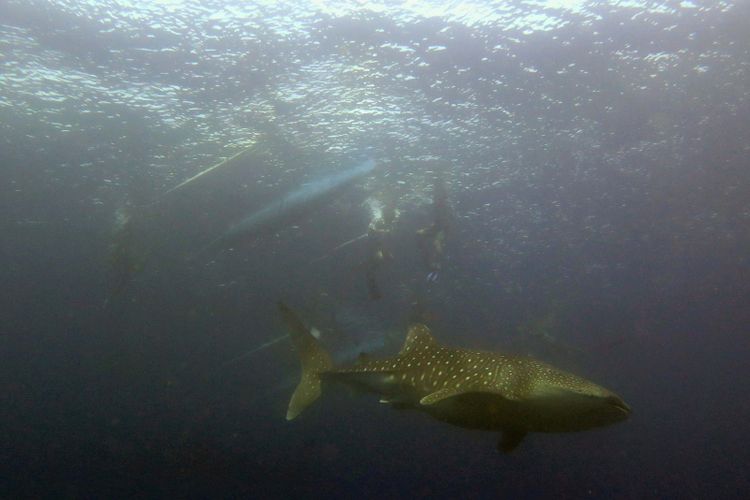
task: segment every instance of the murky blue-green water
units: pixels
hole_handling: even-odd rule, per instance
[[[747,2],[633,1],[389,2],[93,1],[8,0],[0,4],[0,289],[0,432],[0,495],[7,497],[385,498],[744,498],[748,495],[750,267],[750,45]],[[424,321],[445,344],[528,354],[591,379],[619,393],[634,410],[629,420],[594,432],[529,435],[511,455],[496,452],[497,434],[457,429],[414,411],[394,411],[371,397],[332,390],[294,422],[283,420],[300,369],[276,309],[284,299],[312,325],[338,361],[397,352],[410,322]],[[377,167],[329,185],[367,157]],[[266,207],[261,224],[249,218]]]

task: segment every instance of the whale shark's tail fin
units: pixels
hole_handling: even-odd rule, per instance
[[[333,364],[329,355],[321,346],[295,313],[283,303],[279,301],[279,308],[291,338],[300,358],[302,369],[301,379],[290,401],[286,417],[287,421],[295,418],[308,406],[318,399],[321,393],[321,383],[320,374],[331,369]]]

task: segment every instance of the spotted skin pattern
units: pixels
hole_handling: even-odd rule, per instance
[[[288,308],[282,307],[282,312],[301,357],[303,368],[302,380],[291,401],[287,418],[291,420],[320,395],[321,381],[334,381],[379,395],[382,402],[399,409],[412,409],[424,412],[440,420],[466,428],[500,431],[504,434],[499,446],[502,451],[509,451],[516,447],[528,432],[563,432],[578,431],[611,424],[627,418],[631,409],[614,393],[581,377],[563,371],[531,358],[492,352],[450,347],[438,343],[424,324],[411,326],[401,352],[397,356],[376,360],[364,360],[352,365],[333,368],[327,355]]]

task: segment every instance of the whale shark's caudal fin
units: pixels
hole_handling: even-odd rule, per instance
[[[286,419],[291,420],[295,418],[308,406],[318,399],[321,393],[321,384],[320,373],[331,369],[333,364],[329,355],[321,346],[295,313],[283,303],[279,301],[279,308],[283,319],[300,359],[302,370],[301,379],[289,403]]]

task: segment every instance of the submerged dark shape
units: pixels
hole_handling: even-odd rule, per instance
[[[369,299],[374,300],[382,299],[382,292],[377,279],[377,274],[383,265],[393,260],[387,241],[390,237],[395,222],[398,217],[398,213],[393,202],[384,203],[374,200],[371,204],[372,219],[368,228],[368,257],[363,264]]]
[[[303,185],[297,189],[286,194],[279,199],[265,207],[248,215],[228,228],[225,232],[206,246],[199,254],[230,245],[236,241],[255,236],[265,231],[275,230],[316,208],[318,204],[330,201],[331,197],[341,189],[372,171],[375,166],[375,161],[370,158],[347,169]]]
[[[106,307],[112,300],[121,296],[128,288],[137,274],[143,270],[147,259],[145,251],[136,241],[133,219],[123,210],[118,210],[116,217],[116,223],[112,241],[110,245],[109,261],[110,269],[110,290],[104,302]]]
[[[431,224],[417,231],[418,245],[424,264],[427,270],[427,280],[432,282],[436,281],[441,270],[445,259],[445,253],[446,237],[450,227],[451,211],[448,198],[448,193],[442,176],[438,175],[435,180],[433,196],[433,219]]]
[[[279,303],[280,310],[301,360],[302,376],[289,404],[286,420],[292,420],[320,396],[322,381],[336,381],[361,390],[379,395],[382,401],[398,409],[415,409],[426,413],[437,419],[465,428],[503,432],[498,449],[508,452],[518,446],[528,432],[573,432],[609,425],[625,419],[630,415],[630,407],[616,394],[590,381],[530,358],[444,346],[435,340],[426,326],[417,324],[410,328],[403,347],[398,355],[380,360],[361,359],[357,364],[335,368],[330,357],[296,315],[285,304]]]
[[[313,337],[327,349],[334,363],[354,361],[361,353],[377,353],[383,351],[393,352],[399,348],[402,337],[364,309],[341,303],[331,297],[328,293],[323,291],[313,302],[314,306],[308,309],[303,316]],[[225,362],[221,367],[226,367],[246,360],[252,356],[279,345],[291,338],[287,333],[269,339],[256,345]],[[289,387],[294,387],[297,381],[293,380]]]

